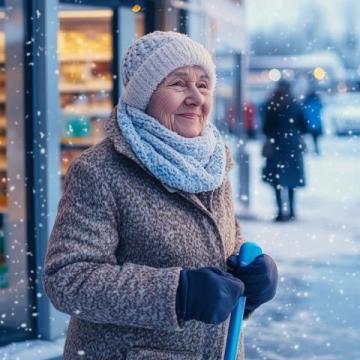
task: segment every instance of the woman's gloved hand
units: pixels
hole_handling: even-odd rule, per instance
[[[229,273],[242,280],[245,285],[245,289],[244,296],[246,296],[246,301],[244,317],[246,319],[257,307],[270,300],[275,296],[278,279],[278,274],[277,267],[273,259],[269,256],[265,254],[257,256],[254,261],[247,266],[242,267],[238,266],[237,256],[233,255],[228,258],[227,263],[229,267]]]
[[[217,268],[211,267],[206,267],[194,270],[186,269],[181,271],[176,300],[176,312],[179,320],[197,320],[205,323],[214,324],[218,324],[226,320],[235,306],[238,300],[243,294],[244,290],[244,286],[243,282],[232,275]]]

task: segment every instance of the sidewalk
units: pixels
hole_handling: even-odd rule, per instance
[[[61,360],[62,356],[64,343],[65,339],[60,337],[59,339],[52,341],[34,340],[15,343],[2,347],[0,347],[0,360]]]
[[[271,187],[261,181],[260,176],[263,159],[260,156],[260,143],[250,143],[248,147],[251,164],[251,210],[254,220],[240,219],[243,234],[246,240],[254,241],[261,245],[264,251],[272,255],[278,264],[280,279],[278,293],[274,300],[260,308],[246,325],[246,360],[269,359],[273,360],[298,359],[346,360],[353,359],[360,359],[360,335],[359,331],[360,315],[358,300],[360,296],[359,275],[360,265],[360,227],[357,214],[360,210],[360,189],[359,185],[360,173],[359,159],[360,155],[360,139],[340,138],[325,138],[322,143],[324,156],[318,157],[311,154],[306,155],[306,167],[307,187],[298,191],[297,196],[298,221],[286,223],[274,223],[271,219],[275,211],[275,201]]]

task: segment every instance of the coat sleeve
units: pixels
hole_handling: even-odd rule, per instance
[[[176,330],[180,328],[177,320],[175,307],[177,287],[181,268],[156,268],[130,263],[118,264],[115,254],[120,245],[118,229],[121,222],[118,218],[119,213],[113,196],[103,177],[96,173],[96,169],[77,159],[70,168],[65,181],[64,192],[59,204],[56,220],[49,241],[42,278],[45,291],[54,306],[60,311],[90,322],[147,328],[155,328]]]
[[[268,136],[267,137],[271,136],[272,132],[273,132],[273,128],[272,124],[273,120],[273,111],[268,108],[268,103],[264,104],[265,108],[263,118],[263,128],[262,128],[264,135]]]
[[[304,109],[300,106],[298,106],[298,113],[297,122],[297,126],[301,134],[303,134],[307,133],[307,122],[305,114],[305,109]]]
[[[236,233],[235,242],[234,253],[236,256],[239,252],[240,247],[244,241],[244,240],[241,234],[240,226],[239,222],[237,218],[235,218]]]

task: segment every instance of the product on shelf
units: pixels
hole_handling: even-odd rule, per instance
[[[84,27],[84,31],[76,31],[62,30],[59,32],[58,41],[59,51],[62,58],[72,57],[77,55],[81,55],[92,56],[96,58],[111,58],[112,38],[111,33],[98,33],[95,31],[90,31]]]
[[[62,97],[62,106],[64,114],[74,113],[81,114],[91,117],[106,117],[110,114],[112,107],[112,100],[110,96],[105,93],[100,92],[96,93],[90,94],[86,96],[82,95],[77,97],[75,96],[66,96],[65,93]]]
[[[5,90],[5,71],[4,67],[0,67],[0,91],[4,92]]]
[[[75,63],[65,63],[60,65],[60,80],[64,82],[79,83],[84,83],[90,79],[91,77],[90,70],[90,66],[89,68],[88,64],[79,63],[73,62]]]
[[[0,32],[0,50],[1,58],[3,58],[5,53],[5,34],[4,32]]]
[[[4,214],[0,213],[0,289],[3,289],[8,287],[9,286],[8,275],[8,268],[6,260],[5,247],[5,238],[3,226],[4,224],[3,218]]]
[[[109,62],[95,62],[91,63],[91,73],[92,77],[107,80],[111,80],[112,78],[112,74],[111,63]]]
[[[6,147],[6,137],[5,135],[1,135],[0,133],[0,147]]]
[[[92,122],[92,137],[98,141],[102,140],[105,136],[104,122],[103,119],[99,118],[98,119],[94,119]]]
[[[4,171],[6,171],[6,157],[5,159],[4,155],[0,155],[1,157],[0,161],[2,164],[1,171],[3,175],[0,178],[0,208],[6,208],[8,204],[7,187],[6,176],[4,176]]]
[[[65,126],[63,136],[66,137],[89,137],[91,134],[91,125],[88,117],[82,115],[78,115],[74,114],[72,115],[68,115],[65,119]]]

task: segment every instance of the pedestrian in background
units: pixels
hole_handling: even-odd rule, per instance
[[[55,307],[71,316],[65,345],[64,360],[83,359],[176,360],[207,359],[222,360],[229,316],[241,295],[247,295],[246,316],[274,296],[277,282],[277,268],[270,256],[262,255],[246,268],[232,269],[227,268],[227,259],[238,251],[242,241],[234,212],[233,201],[228,173],[233,164],[230,154],[219,132],[208,120],[213,103],[216,76],[213,60],[205,48],[185,35],[173,32],[154,32],[139,39],[127,50],[122,65],[122,73],[125,91],[106,124],[106,139],[86,151],[72,163],[65,179],[64,193],[61,199],[55,224],[51,234],[43,276],[44,288]]]
[[[311,136],[313,140],[315,154],[320,155],[319,141],[319,137],[323,134],[322,119],[322,113],[323,105],[320,97],[314,89],[312,89],[305,98],[304,103],[304,110],[307,127],[307,131]]]
[[[262,154],[266,159],[266,163],[263,169],[263,180],[271,185],[274,190],[278,211],[275,221],[284,221],[296,219],[295,204],[295,189],[301,187],[305,187],[305,179],[303,154],[305,150],[305,143],[302,137],[307,128],[303,110],[292,94],[290,82],[284,80],[280,80],[275,90],[268,100],[265,105],[263,129],[266,139],[263,147]]]

